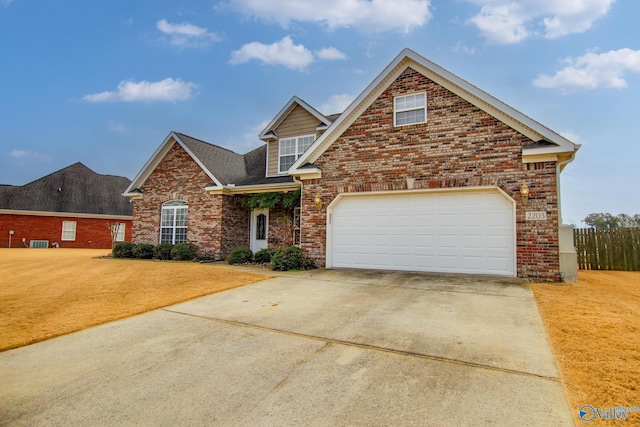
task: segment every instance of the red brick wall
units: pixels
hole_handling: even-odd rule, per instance
[[[223,198],[223,213],[222,217],[224,228],[222,250],[220,257],[223,259],[227,257],[233,249],[243,246],[249,246],[250,212],[245,206],[246,196],[237,195],[233,196],[224,195]]]
[[[278,206],[269,211],[268,245],[272,248],[279,248],[291,246],[293,245],[293,210],[288,210]]]
[[[126,224],[125,233],[125,241],[131,241],[132,233],[132,220],[120,220],[85,218],[4,214],[0,214],[0,248],[7,248],[9,244],[9,230],[15,231],[12,237],[11,247],[24,247],[22,237],[28,247],[31,240],[48,240],[50,245],[56,242],[63,248],[77,248],[108,249],[112,247],[110,227],[111,222],[118,222]],[[76,241],[62,241],[62,225],[63,221],[76,221]]]
[[[533,142],[526,137],[424,76],[408,68],[333,144],[315,163],[322,171],[322,179],[303,181],[302,220],[301,240],[304,251],[320,265],[324,265],[326,250],[326,207],[341,192],[397,190],[406,188],[406,177],[416,178],[414,188],[472,187],[496,185],[517,201],[516,223],[518,276],[546,280],[559,280],[558,221],[555,162],[523,165],[521,155],[522,147]],[[400,127],[393,127],[393,97],[425,90],[427,94],[427,123]],[[524,206],[520,203],[519,189],[523,180],[528,184],[531,192],[527,210],[547,211],[548,221],[524,222]],[[322,195],[324,207],[318,212],[314,200],[316,194]]]
[[[133,242],[138,243],[148,243],[157,244],[159,239],[161,207],[164,202],[175,200],[188,202],[188,218],[187,241],[198,245],[200,255],[216,259],[224,259],[233,248],[249,245],[249,213],[243,203],[244,196],[212,195],[204,191],[205,187],[212,184],[212,180],[197,164],[179,144],[175,144],[145,182],[142,188],[143,198],[133,201]]]
[[[175,200],[180,200],[188,203],[188,218],[187,241],[198,245],[201,254],[206,256],[219,257],[221,252],[221,239],[222,195],[211,195],[205,192],[204,188],[212,183],[211,178],[202,170],[182,147],[176,142],[146,181],[141,189],[143,193],[143,199],[133,200],[133,242],[138,243],[147,243],[158,244],[159,238],[161,207],[164,202]]]

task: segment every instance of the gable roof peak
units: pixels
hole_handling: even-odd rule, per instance
[[[552,151],[559,154],[563,153],[572,157],[580,146],[573,143],[560,135],[447,70],[418,54],[409,48],[405,48],[401,51],[314,143],[290,168],[289,173],[293,175],[302,174],[301,167],[308,163],[314,163],[317,159],[397,78],[409,67],[463,99],[521,133],[534,141],[546,140],[552,143],[554,147]]]
[[[273,139],[277,137],[274,131],[293,110],[297,106],[304,108],[307,112],[319,120],[321,124],[327,127],[331,125],[333,121],[306,102],[297,96],[293,96],[285,105],[270,123],[265,128],[259,135],[260,140],[264,140]]]
[[[257,173],[249,169],[259,167],[259,161],[265,161],[266,144],[243,155],[234,151],[176,131],[171,131],[133,180],[126,190],[125,195],[133,197],[140,193],[135,190],[141,188],[149,177],[175,144],[179,145],[211,180],[213,187],[223,187],[229,184],[234,184],[243,180],[248,176]],[[264,174],[264,166],[262,166],[262,174]]]

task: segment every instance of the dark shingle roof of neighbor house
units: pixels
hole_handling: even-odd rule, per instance
[[[132,216],[132,206],[128,199],[122,194],[131,182],[127,177],[98,174],[79,162],[22,186],[0,186],[0,209],[35,211]]]
[[[294,182],[292,176],[265,177],[267,148],[265,144],[243,155],[239,154],[227,149],[189,136],[178,132],[174,132],[187,147],[197,158],[222,185],[233,184],[237,186],[284,183]]]

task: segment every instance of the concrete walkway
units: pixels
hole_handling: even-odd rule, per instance
[[[0,425],[160,425],[323,426],[352,425],[551,426],[574,425],[531,290],[519,280],[482,277],[391,272],[319,270],[285,275],[0,354]]]

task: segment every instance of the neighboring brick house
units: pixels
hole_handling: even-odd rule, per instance
[[[320,266],[506,275],[553,281],[575,279],[575,254],[561,227],[559,187],[559,175],[580,147],[412,51],[405,48],[341,115],[325,116],[297,97],[292,98],[258,137],[267,143],[244,156],[172,131],[126,191],[134,205],[134,241],[191,240],[215,258],[224,258],[235,246],[250,245],[254,250],[264,246],[289,243],[269,240],[273,231],[287,223],[293,234],[291,240]],[[257,192],[294,191],[300,187],[302,193],[299,217],[289,212],[248,211],[245,198]]]
[[[117,227],[113,236],[118,241],[131,241],[132,210],[131,201],[121,195],[131,181],[124,177],[97,174],[81,163],[76,163],[65,168],[22,186],[0,185],[0,247],[52,247],[108,249],[112,247],[112,227]]]

